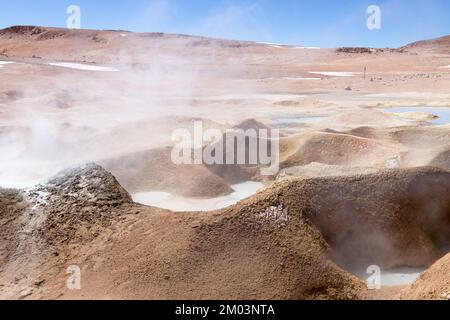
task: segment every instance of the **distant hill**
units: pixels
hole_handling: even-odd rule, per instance
[[[433,39],[414,42],[403,47],[402,49],[409,50],[414,50],[429,51],[443,53],[450,53],[450,36],[444,36],[442,37]]]
[[[155,38],[178,39],[182,39],[189,40],[192,46],[209,45],[213,44],[228,47],[253,46],[261,46],[262,44],[256,42],[210,38],[201,36],[182,34],[175,34],[156,32],[139,33],[122,30],[101,30],[79,29],[73,29],[37,26],[18,25],[16,26],[12,26],[4,29],[0,29],[0,38],[19,39],[25,38],[29,40],[49,40],[57,38],[96,37],[120,36],[122,37],[145,38]]]
[[[139,33],[115,30],[95,30],[59,28],[35,26],[13,26],[0,30],[0,57],[7,58],[21,59],[35,58],[51,60],[98,63],[111,63],[117,61],[125,54],[129,57],[146,56],[150,51],[183,52],[187,56],[189,50],[194,51],[197,55],[205,48],[204,54],[208,55],[210,48],[228,49],[232,50],[243,48],[247,48],[259,50],[269,47],[255,42],[244,41],[226,40],[179,34],[171,34],[154,32],[150,33]]]

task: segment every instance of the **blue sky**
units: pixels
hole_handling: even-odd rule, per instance
[[[82,9],[82,28],[91,29],[120,29],[143,32],[160,32],[183,33],[233,39],[327,47],[352,46],[397,47],[410,42],[450,34],[450,1],[445,0],[215,0],[79,0],[0,0],[0,28],[20,24],[65,27],[67,18],[66,9],[69,5],[76,4]],[[369,5],[379,5],[382,11],[382,30],[369,30],[366,26],[367,15],[366,10]]]

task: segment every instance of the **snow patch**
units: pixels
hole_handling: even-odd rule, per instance
[[[110,67],[99,66],[93,65],[74,63],[48,63],[48,65],[53,66],[67,68],[80,70],[91,71],[112,72],[117,72],[120,70]]]
[[[360,73],[354,72],[309,72],[310,74],[314,74],[327,76],[336,77],[353,77]]]
[[[9,61],[0,61],[0,68],[2,68],[6,65],[15,64],[15,62]]]
[[[302,80],[306,81],[313,80],[321,80],[321,78],[304,77],[284,77],[281,79],[285,80],[289,80],[293,81]]]
[[[311,50],[316,50],[321,49],[320,47],[306,46],[296,46],[281,44],[277,43],[263,42],[256,42],[259,44],[268,46],[276,48],[283,48],[292,49]]]
[[[306,47],[296,46],[298,47],[293,47],[293,49],[297,49],[310,50],[318,50],[322,48],[318,47]]]

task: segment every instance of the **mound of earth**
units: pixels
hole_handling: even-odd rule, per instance
[[[436,127],[414,128],[409,128],[396,129],[389,133],[389,137],[393,140],[409,147],[416,148],[426,148],[443,146],[448,145],[449,141],[449,136],[448,129],[444,127]]]
[[[329,165],[318,163],[312,163],[305,166],[300,166],[287,168],[283,170],[278,176],[279,180],[285,179],[296,178],[306,178],[325,177],[348,176],[376,173],[379,169],[364,167],[355,167],[341,166]]]
[[[315,162],[332,165],[364,167],[376,167],[383,166],[387,160],[397,155],[398,151],[389,145],[377,141],[372,139],[362,138],[349,135],[317,132],[313,134],[309,134],[305,136],[283,139],[280,141],[281,157],[282,161],[281,166],[284,168],[305,165]]]
[[[141,136],[153,136],[158,135],[160,140],[169,138],[174,130],[182,128],[190,132],[191,136],[195,136],[193,130],[195,121],[201,121],[204,130],[213,129],[223,132],[228,128],[213,121],[189,117],[175,117],[169,118],[165,117],[159,119],[155,122],[142,121],[134,125],[132,129],[123,127],[104,137],[100,140],[110,140],[113,135],[116,145],[130,146],[130,149],[147,150],[138,152],[128,152],[123,156],[108,159],[99,162],[114,174],[125,188],[131,192],[164,191],[187,197],[216,197],[226,195],[234,191],[228,186],[250,180],[255,174],[256,168],[245,168],[233,160],[234,164],[200,165],[175,165],[171,158],[172,148],[143,149],[150,141],[143,140]],[[255,120],[248,120],[232,128],[235,129],[255,129],[268,128]],[[167,141],[165,145],[171,145],[174,141]],[[224,155],[227,153],[224,145]],[[222,163],[227,163],[225,158]]]
[[[23,194],[19,190],[5,189],[0,189],[0,229],[3,239],[3,240],[14,237],[14,232],[19,231],[14,228],[10,227],[12,222],[16,220],[27,207],[27,205],[24,200]],[[8,255],[9,249],[12,249],[7,245],[10,244],[6,241],[0,241],[0,260],[3,264]]]
[[[110,286],[108,294],[115,297],[136,298],[233,298],[241,299],[251,297],[275,299],[279,298],[304,299],[320,298],[339,299],[356,299],[363,284],[337,267],[327,257],[327,246],[321,239],[319,234],[304,222],[292,220],[293,236],[286,230],[288,222],[284,220],[282,209],[268,208],[259,215],[246,214],[244,208],[235,208],[219,216],[207,214],[197,216],[191,215],[176,217],[169,213],[157,214],[150,208],[142,209],[142,214],[138,216],[132,215],[133,225],[126,224],[128,232],[117,238],[113,236],[109,245],[99,244],[101,237],[88,245],[98,258],[96,265],[97,272],[85,275],[87,288],[82,290],[84,297],[103,297],[103,288]],[[74,192],[73,186],[79,185],[85,175],[83,170],[77,175],[65,174],[49,183],[69,188],[68,193]],[[82,203],[87,196],[84,192],[76,192]],[[52,280],[45,278],[45,286],[52,286]],[[65,224],[67,219],[58,219],[58,223]],[[76,254],[81,254],[86,248],[80,249]],[[98,276],[100,274],[107,275],[107,279]],[[171,239],[170,244],[163,239]],[[102,282],[102,288],[96,287]],[[114,226],[122,231],[121,226]],[[57,225],[54,230],[60,230]],[[116,285],[117,289],[110,291]],[[60,248],[59,252],[66,252]],[[71,242],[77,239],[71,238]]]
[[[98,224],[108,223],[114,216],[119,208],[132,202],[130,195],[120,185],[114,177],[100,166],[93,164],[87,164],[79,168],[64,171],[46,183],[24,191],[14,190],[0,190],[0,212],[4,221],[1,227],[10,227],[24,215],[30,215],[36,228],[33,232],[38,231],[50,243],[60,240],[64,241],[71,239],[78,230],[73,229],[74,224],[85,223],[89,229]]]
[[[433,168],[386,171],[367,175],[291,180],[283,181],[232,207],[221,211],[205,213],[174,214],[168,211],[132,204],[129,196],[112,175],[96,165],[88,165],[81,168],[63,173],[45,185],[29,191],[2,191],[1,209],[16,213],[34,221],[26,226],[30,231],[21,235],[20,241],[40,250],[40,254],[12,249],[12,233],[7,233],[1,250],[11,252],[0,274],[0,284],[13,282],[13,291],[9,285],[4,286],[15,297],[37,298],[130,299],[362,299],[364,284],[337,266],[334,261],[347,268],[376,264],[383,267],[431,265],[442,253],[441,248],[449,246],[450,210],[450,173]],[[66,290],[67,266],[78,264],[82,271],[82,291]],[[8,275],[28,274],[25,280],[15,283]],[[17,222],[7,222],[6,226],[24,227]],[[36,256],[41,258],[31,263],[24,263]]]
[[[97,224],[109,223],[112,216],[117,213],[116,209],[132,202],[131,198],[127,191],[121,186],[112,174],[106,171],[98,165],[94,164],[88,164],[81,167],[64,171],[54,178],[50,180],[44,185],[39,186],[29,191],[28,196],[33,203],[37,203],[36,209],[40,207],[46,212],[45,235],[52,240],[57,239],[61,230],[57,228],[62,224],[69,227],[73,224],[85,223],[89,226],[94,226]],[[71,238],[73,233],[77,232],[70,227],[63,236],[65,240]]]
[[[305,216],[316,226],[333,250],[333,256],[338,263],[350,269],[366,268],[371,265],[378,265],[384,268],[391,268],[403,266],[416,267],[428,266],[436,260],[450,243],[450,173],[435,168],[417,168],[404,170],[389,170],[367,175],[292,180],[282,181],[267,196],[271,203],[283,205],[292,214]]]
[[[450,300],[450,255],[447,255],[434,264],[415,281],[415,283],[401,293],[400,298],[410,300]]]
[[[371,139],[376,139],[377,137],[377,130],[372,127],[359,127],[346,132],[350,135],[353,135],[359,137]]]
[[[171,158],[172,148],[167,148],[163,149],[156,149],[135,153],[101,162],[102,166],[113,173],[124,187],[129,191],[133,193],[151,191],[163,191],[187,197],[216,197],[226,195],[233,191],[223,178],[213,173],[203,165],[178,165],[173,162]]]
[[[450,171],[450,150],[448,150],[443,152],[438,155],[431,161],[430,166],[433,166],[445,169]]]
[[[426,51],[439,53],[443,53],[447,54],[450,50],[450,36],[445,36],[438,38],[434,39],[415,42],[407,45],[406,46],[402,48],[409,51]]]
[[[25,194],[18,190],[8,190],[0,189],[0,295],[0,299],[8,299],[21,297],[24,290],[28,290],[28,287],[32,285],[33,278],[42,262],[40,253],[42,252],[43,244],[34,236],[39,232],[34,228],[37,224],[29,212],[31,211],[31,204],[26,201]]]
[[[235,126],[234,125],[234,129],[251,130],[251,129],[256,130],[269,130],[270,128],[264,124],[254,119],[248,119],[244,121]]]
[[[381,110],[373,108],[360,108],[352,111],[343,111],[335,114],[329,117],[328,120],[331,123],[345,124],[346,127],[350,128],[369,127],[367,126],[377,127],[381,124],[389,123],[393,126],[399,125],[404,125],[404,121],[396,121],[391,114],[384,112]]]
[[[126,236],[109,237],[110,245],[105,249],[105,244],[89,244],[100,248],[95,253],[102,267],[88,275],[88,297],[108,296],[115,298],[128,298],[209,299],[220,298],[243,299],[347,299],[361,298],[362,283],[337,267],[332,260],[350,269],[376,264],[384,268],[403,266],[429,266],[442,254],[440,249],[449,243],[447,236],[450,225],[448,219],[450,211],[450,173],[431,168],[405,170],[393,170],[367,175],[282,181],[233,207],[219,212],[175,215],[161,211],[156,213],[147,208],[141,209],[141,214],[119,227],[117,233],[122,234],[126,230]],[[105,280],[105,271],[113,277]],[[153,243],[151,248],[142,243]]]
[[[419,149],[439,148],[447,146],[449,142],[448,128],[437,126],[406,126],[385,128],[361,126],[345,132],[337,132],[339,133],[346,134],[363,138],[373,139],[386,141],[395,144],[400,144],[408,148],[421,150]]]
[[[268,202],[264,194],[239,205],[220,212],[189,214],[175,214],[162,210],[130,204],[129,196],[111,175],[96,165],[89,165],[63,173],[45,185],[28,192],[26,204],[34,205],[33,209],[21,208],[21,212],[32,211],[43,218],[35,235],[41,234],[40,230],[45,230],[41,255],[43,259],[36,265],[24,264],[29,275],[16,291],[7,286],[10,297],[28,298],[93,299],[113,298],[128,299],[360,299],[364,286],[360,281],[335,265],[330,259],[328,246],[320,235],[304,216],[293,213],[287,208]],[[74,264],[80,266],[82,273],[82,291],[71,291],[66,289],[67,267]],[[2,207],[24,202],[17,191],[11,191],[7,197],[2,195]],[[18,270],[8,268],[8,273],[0,271],[0,284],[10,275],[17,276]]]
[[[225,164],[219,164],[207,165],[208,169],[215,174],[224,178],[229,184],[237,184],[249,180],[258,176],[258,170],[261,165],[260,156],[255,163],[252,161],[250,151],[260,153],[259,147],[265,144],[269,153],[272,145],[270,140],[271,134],[271,129],[262,123],[253,119],[249,119],[240,123],[232,128],[233,131],[229,131],[222,136],[222,141],[212,147],[216,150],[222,149],[223,158],[221,162]],[[233,157],[231,162],[227,157],[232,153]],[[264,134],[267,134],[268,139],[264,139]],[[240,155],[244,157],[242,159]]]
[[[364,285],[357,279],[339,268],[329,258],[328,247],[320,235],[301,217],[285,218],[284,209],[260,206],[257,213],[253,204],[250,206],[236,207],[220,214],[175,215],[167,213],[157,213],[144,208],[138,217],[133,218],[126,224],[116,228],[127,231],[118,236],[119,230],[107,244],[104,240],[89,244],[97,249],[92,253],[97,257],[96,268],[89,266],[85,272],[86,287],[83,291],[83,298],[98,298],[105,297],[125,299],[358,299]],[[78,298],[77,293],[69,293],[69,298]]]
[[[53,256],[59,256],[58,249],[61,245],[69,243],[87,242],[94,239],[116,220],[128,210],[132,202],[128,193],[122,188],[114,177],[99,166],[94,164],[88,164],[79,168],[62,172],[56,177],[44,184],[28,190],[0,190],[0,216],[2,236],[0,256],[1,260],[0,279],[0,298],[24,298],[31,294],[37,283],[41,284],[40,275],[42,266]]]

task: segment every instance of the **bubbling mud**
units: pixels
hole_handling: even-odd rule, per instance
[[[190,198],[176,196],[170,193],[156,191],[136,193],[132,196],[134,201],[142,204],[152,206],[177,212],[211,211],[218,209],[222,209],[233,205],[244,199],[256,194],[263,186],[263,184],[258,182],[249,181],[231,186],[234,192],[226,196],[208,199]]]
[[[386,270],[382,270],[380,277],[380,286],[385,287],[400,286],[409,285],[415,282],[426,269],[410,268],[398,268],[400,269]],[[372,276],[362,272],[357,272],[356,275],[362,280],[369,282]]]

